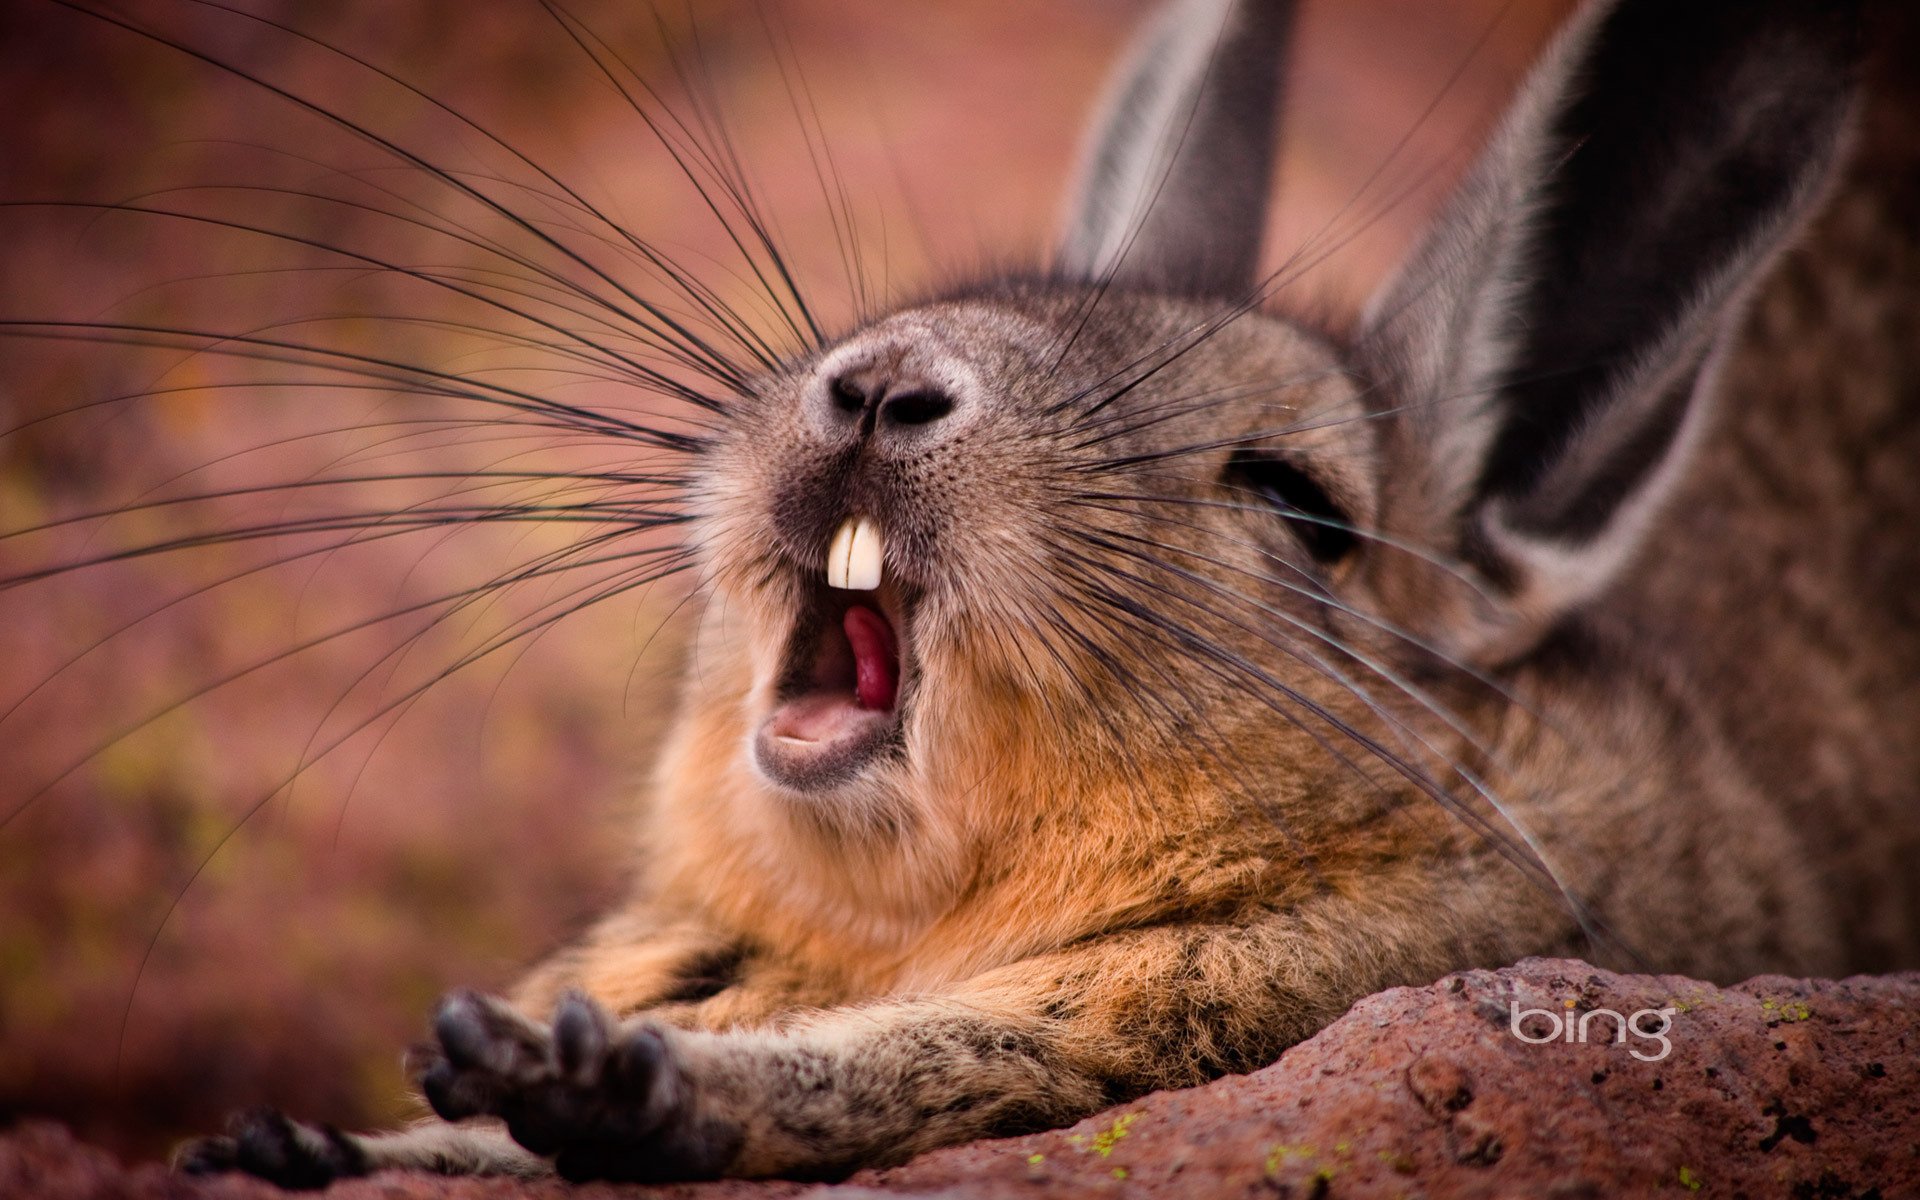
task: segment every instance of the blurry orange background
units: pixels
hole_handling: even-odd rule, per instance
[[[617,895],[627,836],[623,815],[672,700],[684,582],[622,592],[440,679],[460,659],[568,608],[614,568],[529,580],[452,614],[432,602],[566,547],[581,526],[435,527],[373,540],[325,532],[143,557],[0,587],[0,1115],[52,1114],[128,1154],[151,1154],[242,1104],[268,1103],[345,1125],[387,1122],[408,1112],[398,1055],[447,986],[501,984]],[[558,312],[479,244],[507,245],[579,282],[589,273],[367,139],[194,55],[228,64],[359,124],[554,229],[643,295],[662,292],[527,165],[426,98],[458,111],[695,273],[761,330],[778,331],[712,216],[569,30],[536,3],[247,3],[241,9],[304,34],[191,0],[141,0],[111,9],[146,34],[36,0],[0,15],[0,427],[0,579],[208,530],[473,498],[565,498],[561,483],[460,483],[461,475],[657,466],[633,448],[500,425],[471,405],[219,351],[48,337],[50,320],[260,335],[436,369],[672,424],[678,410],[554,352],[550,330],[365,260],[517,289],[521,312]],[[687,5],[578,0],[566,6],[587,44],[614,49],[672,112],[716,111],[823,322],[843,328],[857,309],[847,264],[858,259],[875,305],[981,270],[1043,263],[1086,115],[1144,0],[906,4],[876,0],[695,0]],[[1402,253],[1567,5],[1561,0],[1328,0],[1306,4],[1291,69],[1269,265],[1297,264],[1276,303],[1336,318],[1354,308]],[[201,219],[30,204],[113,202]],[[366,59],[418,90],[384,80],[328,48]],[[272,485],[349,476],[368,482],[286,489]],[[194,493],[265,488],[227,499],[183,502]],[[271,227],[308,245],[230,227]]]

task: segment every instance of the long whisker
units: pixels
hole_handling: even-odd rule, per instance
[[[578,429],[594,431],[666,449],[695,451],[703,444],[698,438],[644,426],[605,413],[572,406],[526,390],[455,375],[395,359],[248,333],[219,332],[132,322],[69,321],[0,319],[0,336],[25,336],[140,345],[173,345],[201,351],[216,347],[224,355],[309,366],[325,366],[371,381],[418,385],[424,379],[432,392],[519,412],[553,416]]]
[[[577,331],[460,282],[452,277],[411,267],[314,238],[239,221],[131,204],[108,205],[66,201],[62,202],[0,202],[0,208],[47,207],[111,211],[171,219],[265,237],[293,245],[322,250],[395,275],[420,281],[492,307],[593,351],[651,387],[702,408],[717,409],[717,403],[700,392],[643,363]],[[730,368],[712,367],[692,358],[680,359],[676,360],[738,390],[746,386],[740,376]]]
[[[645,314],[692,351],[725,372],[733,370],[727,360],[701,338],[589,260],[491,196],[371,128],[232,63],[107,12],[91,9],[73,0],[51,0],[57,4],[134,33],[232,76],[313,114],[462,194],[609,286],[624,301]],[[363,60],[263,18],[215,4],[212,0],[193,0],[293,34],[402,87],[500,146],[506,144],[457,111]],[[524,163],[565,190],[558,180],[507,146]]]
[[[1505,685],[1476,666],[1452,656],[1431,641],[1343,600],[1309,572],[1276,558],[1255,542],[1229,537],[1218,530],[1151,511],[1145,504],[1156,503],[1215,508],[1268,515],[1272,510],[1264,505],[1243,505],[1185,497],[1121,496],[1117,498],[1137,502],[1137,508],[1100,502],[1107,497],[1074,496],[1070,503],[1191,531],[1213,541],[1254,551],[1270,561],[1276,561],[1301,577],[1302,583],[1256,573],[1188,549],[1152,542],[1162,550],[1188,554],[1217,567],[1281,587],[1360,622],[1437,661],[1511,705],[1538,716]],[[1289,514],[1289,519],[1307,519],[1310,514]],[[1109,536],[1135,536],[1108,529]]]
[[[1539,858],[1523,828],[1514,826],[1520,841],[1461,802],[1428,772],[1258,665],[1143,604],[1127,590],[1144,589],[1255,633],[1259,631],[1200,605],[1178,591],[1093,557],[1082,557],[1085,567],[1109,573],[1124,581],[1125,590],[1105,589],[1101,599],[1172,639],[1174,646],[1237,676],[1249,697],[1284,715],[1286,710],[1280,699],[1296,706],[1400,775],[1421,792],[1471,828],[1487,844],[1541,888],[1560,897],[1591,937],[1629,949],[1563,885],[1554,870]]]
[[[500,637],[466,656],[441,673],[385,707],[319,752],[322,757],[373,723],[399,711],[453,673],[478,662],[570,616],[589,605],[647,585],[687,567],[682,564],[617,584],[581,604],[543,618],[534,625]],[[124,1058],[125,1042],[140,982],[164,932],[186,894],[230,840],[288,784],[311,764],[305,761],[298,769],[249,807],[198,861],[173,897],[154,930],[141,957],[124,1008],[117,1042],[116,1063]],[[0,819],[1,830],[14,814]]]
[[[369,618],[359,619],[286,648],[270,656],[224,674],[179,697],[147,717],[113,735],[53,775],[39,790],[35,791],[0,818],[0,831],[39,801],[45,794],[109,747],[125,740],[137,731],[203,697],[277,663],[350,636],[422,612],[440,610],[452,603],[486,594],[524,578],[533,578],[552,571],[566,571],[587,563],[556,566],[538,563],[488,582],[399,607]],[[643,559],[681,552],[679,547],[663,546],[624,551],[606,560]],[[624,535],[625,529],[606,536]],[[337,549],[335,543],[325,549]]]
[[[802,346],[818,346],[825,338],[786,258],[752,198],[752,192],[723,128],[706,110],[696,106],[696,117],[703,123],[699,135],[692,134],[681,119],[630,63],[557,4],[540,0],[546,10],[628,104],[687,179]],[[708,191],[707,184],[717,187],[746,225],[746,238]],[[670,59],[684,84],[687,80],[679,57],[670,53]],[[761,266],[763,257],[781,285],[777,288]],[[641,90],[651,106],[629,89],[629,83]],[[689,93],[698,99],[706,90],[689,86]],[[663,44],[671,48],[674,41],[663,32]],[[665,122],[685,136],[677,140]],[[610,64],[618,64],[623,71],[617,74]]]
[[[1500,759],[1460,717],[1390,666],[1311,623],[1196,571],[1183,568],[1165,556],[1177,554],[1256,582],[1273,584],[1318,601],[1324,601],[1324,589],[1311,591],[1281,579],[1241,568],[1213,556],[1117,531],[1087,539],[1103,549],[1176,576],[1182,582],[1237,607],[1248,608],[1325,644],[1328,648],[1356,662],[1437,717],[1483,759],[1500,765]],[[1433,744],[1429,738],[1376,701],[1368,689],[1323,656],[1305,651],[1286,639],[1221,612],[1195,604],[1196,608],[1217,619],[1228,620],[1268,644],[1308,663],[1366,704],[1370,710],[1463,776],[1538,855],[1542,855],[1537,841],[1510,812],[1508,806],[1490,791],[1476,773]]]

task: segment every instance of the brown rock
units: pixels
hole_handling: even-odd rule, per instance
[[[1815,982],[1764,976],[1728,989],[1676,976],[1617,976],[1576,961],[1533,959],[1503,970],[1466,972],[1425,988],[1393,989],[1362,1001],[1338,1022],[1262,1071],[1187,1091],[1156,1094],[1063,1130],[937,1151],[896,1169],[863,1172],[837,1187],[741,1182],[661,1189],[543,1186],[388,1175],[337,1186],[334,1200],[533,1196],[840,1197],[935,1193],[944,1196],[1608,1196],[1636,1194],[1839,1197],[1920,1197],[1920,974]],[[243,1179],[185,1180],[153,1164],[125,1168],[51,1125],[33,1123],[0,1138],[0,1197],[139,1198],[266,1197],[274,1190]],[[1541,1010],[1520,1023],[1526,1041],[1511,1031],[1515,1011]]]

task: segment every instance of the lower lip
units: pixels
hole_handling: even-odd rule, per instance
[[[781,706],[763,724],[753,740],[752,754],[756,767],[769,781],[794,792],[816,793],[849,782],[882,756],[899,747],[901,726],[898,711],[860,708],[842,694],[800,697]]]

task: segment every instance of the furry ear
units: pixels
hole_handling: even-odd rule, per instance
[[[1526,84],[1485,153],[1404,272],[1375,299],[1362,323],[1358,352],[1387,406],[1382,509],[1389,532],[1464,564],[1476,585],[1465,589],[1411,565],[1380,585],[1391,605],[1458,653],[1488,657],[1519,652],[1565,611],[1594,595],[1620,571],[1683,463],[1722,349],[1752,283],[1822,195],[1852,110],[1858,50],[1858,5],[1838,0],[1615,1],[1592,4],[1573,20]]]
[[[1176,0],[1139,39],[1126,65],[1117,75],[1087,151],[1079,193],[1062,245],[1058,266],[1071,275],[1175,292],[1238,295],[1252,288],[1267,208],[1280,73],[1293,6],[1290,0]]]

